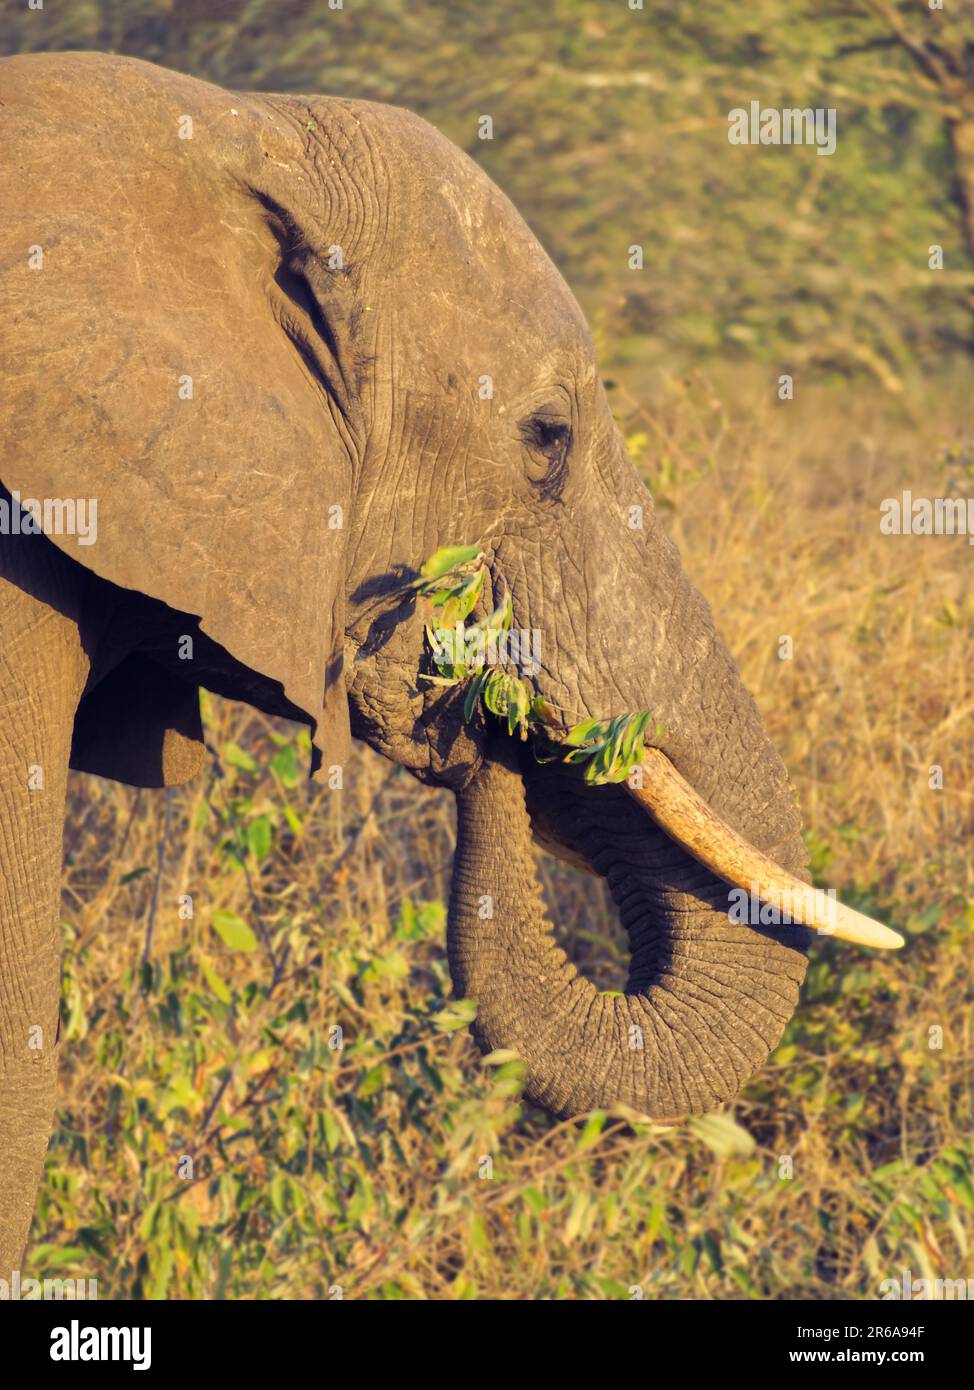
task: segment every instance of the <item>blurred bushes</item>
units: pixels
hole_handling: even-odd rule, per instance
[[[232,87],[329,92],[404,104],[425,115],[470,153],[511,196],[567,276],[615,357],[643,364],[723,357],[756,359],[783,371],[865,373],[894,390],[914,362],[931,368],[971,347],[974,271],[964,234],[964,199],[948,119],[969,96],[974,122],[974,74],[940,87],[892,36],[891,24],[902,22],[924,42],[963,57],[964,18],[907,3],[752,0],[747,6],[716,0],[628,7],[625,0],[553,0],[527,9],[516,0],[347,0],[343,9],[292,0],[68,0],[38,12],[19,7],[0,18],[2,50],[100,48],[140,56]],[[812,147],[737,147],[727,141],[727,112],[753,100],[765,106],[836,107],[839,141],[835,155],[821,158]],[[944,249],[944,270],[928,269],[928,247]],[[493,117],[493,140],[478,139],[478,117]],[[643,247],[644,269],[628,268],[632,245]]]

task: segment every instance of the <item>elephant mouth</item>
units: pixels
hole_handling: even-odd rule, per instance
[[[796,1005],[812,929],[863,945],[893,947],[903,944],[897,934],[812,888],[721,821],[660,750],[647,750],[641,785],[589,787],[561,763],[541,767],[502,736],[494,736],[480,771],[458,795],[458,829],[448,932],[451,971],[457,992],[478,1002],[473,1032],[482,1050],[510,1049],[523,1059],[526,1095],[560,1117],[620,1105],[665,1122],[708,1111],[736,1095],[777,1044]],[[601,992],[572,965],[556,938],[538,880],[532,840],[605,879],[630,941],[630,972],[625,992]],[[793,847],[783,856],[797,863],[802,852]]]

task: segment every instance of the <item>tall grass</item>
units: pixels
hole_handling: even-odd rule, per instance
[[[664,382],[646,407],[619,385],[615,407],[695,580],[707,594],[797,784],[818,879],[908,934],[907,949],[887,957],[832,943],[816,944],[800,1008],[770,1063],[725,1116],[664,1130],[607,1115],[561,1124],[519,1101],[518,1064],[481,1062],[451,996],[443,940],[454,822],[451,796],[425,789],[366,749],[357,747],[344,792],[308,788],[302,777],[303,735],[241,707],[205,700],[212,765],[207,777],[167,795],[74,776],[66,840],[62,1103],[31,1243],[34,1273],[95,1276],[107,1297],[630,1298],[872,1298],[886,1276],[974,1277],[974,1010],[972,827],[974,601],[966,539],[881,536],[878,503],[906,486],[924,496],[958,495],[974,486],[974,442],[962,396],[947,389],[876,401],[834,387],[779,403],[770,382],[746,393],[697,379]],[[575,958],[604,988],[625,978],[625,942],[597,882],[546,859],[543,879]],[[943,768],[943,790],[931,789],[930,766]]]

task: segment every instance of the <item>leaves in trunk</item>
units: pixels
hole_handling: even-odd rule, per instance
[[[649,711],[638,711],[606,721],[588,719],[573,727],[565,740],[573,749],[563,759],[571,765],[584,765],[584,778],[591,786],[625,781],[633,769],[643,760],[645,732],[653,718]],[[657,723],[656,730],[658,736],[663,732]]]
[[[509,734],[517,733],[522,740],[526,739],[531,702],[531,697],[524,683],[518,678],[499,671],[488,671],[482,686],[483,698],[486,709],[505,723]]]
[[[477,546],[447,546],[440,549],[422,565],[419,576],[410,586],[419,595],[441,610],[439,616],[442,628],[452,628],[466,618],[474,608],[483,590],[486,574],[482,553]]]
[[[485,672],[488,656],[501,634],[509,629],[511,621],[511,600],[507,596],[487,618],[469,627],[464,626],[459,608],[444,609],[444,615],[448,612],[455,614],[453,624],[447,624],[444,617],[443,625],[436,628],[426,627],[426,634],[438,672],[438,676],[422,675],[420,678],[436,685],[456,685],[471,676]],[[450,599],[450,604],[466,602],[465,599]],[[480,595],[478,588],[473,601]]]
[[[464,717],[469,723],[480,703],[505,726],[509,735],[525,740],[533,725],[544,726],[542,697],[534,697],[523,679],[487,662],[498,638],[512,626],[512,603],[508,594],[489,616],[467,628],[464,623],[483,592],[486,575],[482,552],[475,546],[448,546],[437,551],[421,568],[421,578],[412,583],[417,593],[441,611],[439,628],[425,627],[437,674],[419,677],[427,682],[449,687],[470,680],[464,703]],[[647,711],[639,711],[606,721],[587,719],[569,730],[564,740],[572,749],[564,759],[568,764],[583,765],[585,782],[594,785],[624,781],[643,758],[645,732],[653,716]]]
[[[441,593],[446,586],[445,580],[454,580],[471,571],[478,569],[483,558],[482,552],[475,546],[447,546],[439,549],[421,566],[419,578],[413,582],[413,586],[421,595],[428,596]]]

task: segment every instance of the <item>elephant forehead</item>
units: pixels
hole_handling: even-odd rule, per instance
[[[509,330],[515,322],[522,335],[533,330],[545,341],[589,345],[590,335],[583,313],[566,282],[514,205],[477,163],[426,121],[400,108],[370,103],[351,103],[362,113],[370,148],[378,151],[388,179],[387,235],[372,246],[373,269],[386,284],[415,288],[416,319],[428,318],[430,306],[446,309],[456,322],[468,318],[485,329],[492,325]],[[508,337],[508,349],[517,352],[518,341]]]

